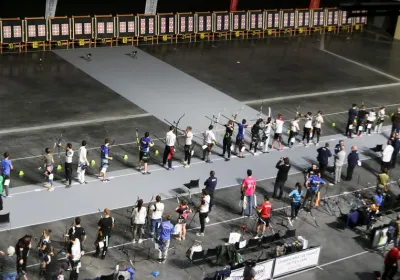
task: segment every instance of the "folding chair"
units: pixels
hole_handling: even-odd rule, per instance
[[[188,183],[182,185],[188,189],[189,197],[191,200],[191,189],[197,188],[201,188],[199,187],[199,183],[200,179],[196,179],[198,180],[192,180]]]

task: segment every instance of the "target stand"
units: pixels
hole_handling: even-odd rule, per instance
[[[1,20],[1,28],[2,32],[0,32],[1,36],[1,43],[0,52],[2,53],[4,49],[11,51],[18,50],[18,52],[21,52],[24,46],[23,44],[24,40],[24,28],[23,21],[19,18],[6,18]]]
[[[310,21],[311,16],[309,15],[311,14],[310,10],[306,9],[296,9],[296,27],[295,34],[304,35],[304,36],[309,35],[311,34]]]
[[[276,10],[269,10],[265,11],[265,31],[267,34],[267,36],[273,36],[275,37],[280,36],[281,32],[281,24],[282,13],[279,11],[275,9]]]
[[[153,45],[155,40],[158,45],[157,26],[157,17],[154,15],[139,14],[137,15],[138,25],[138,31],[137,35],[136,40],[137,45],[139,45],[139,42],[151,42]]]
[[[197,39],[203,40],[207,39],[209,41],[214,41],[213,24],[213,16],[214,15],[209,12],[199,12],[195,14],[195,41],[197,41]]]
[[[226,11],[223,11],[219,12],[214,12],[213,15],[213,35],[214,39],[216,37],[220,39],[218,40],[231,40],[232,35],[231,30],[231,23],[230,14]]]
[[[46,19],[43,17],[33,17],[31,18],[25,18],[24,23],[24,29],[25,41],[24,43],[25,51],[28,51],[28,48],[46,50],[46,46],[48,45],[48,27]]]
[[[312,17],[311,24],[311,28],[314,33],[318,32],[321,34],[323,34],[324,33],[326,24],[325,23],[325,11],[322,9],[315,9],[311,11],[311,19]]]
[[[246,38],[249,38],[249,34],[254,37],[263,38],[264,38],[264,12],[260,10],[249,10],[248,13],[248,27],[246,31]]]
[[[338,9],[334,8],[328,8],[326,9],[325,10],[325,19],[326,23],[325,26],[325,32],[332,33],[338,33],[340,28],[339,27],[338,25],[340,20],[340,12]]]
[[[176,30],[177,30],[175,38],[175,42],[182,41],[188,41],[192,42],[192,39],[195,39],[195,33],[194,35],[195,27],[195,17],[191,12],[187,12],[185,13],[177,13],[176,19],[177,21],[177,26]]]
[[[77,45],[80,47],[87,47],[91,48],[93,41],[93,17],[92,19],[89,15],[87,16],[72,16],[72,35],[71,42],[73,49]]]
[[[50,51],[54,47],[61,48],[65,48],[69,49],[69,47],[71,43],[71,19],[70,19],[66,16],[62,17],[53,17],[49,18],[48,22],[49,26],[49,30],[48,35],[49,41],[48,45]]]
[[[280,31],[284,33],[284,34],[288,34],[291,36],[295,35],[296,31],[296,22],[295,24],[296,18],[296,14],[295,10],[289,9],[284,9],[280,11],[281,23],[280,27]]]
[[[99,43],[102,46],[107,46],[112,47],[114,42],[116,41],[115,34],[116,36],[115,27],[115,18],[111,15],[95,15],[94,18],[94,41],[93,41],[95,49]]]
[[[133,14],[117,14],[116,17],[116,36],[115,40],[116,46],[129,44],[134,47],[136,41],[137,29],[136,30],[137,25],[136,18]]]
[[[172,13],[159,13],[157,16],[158,27],[157,32],[157,44],[159,39],[163,42],[166,42],[173,43],[174,39],[175,39],[176,29],[176,16]]]

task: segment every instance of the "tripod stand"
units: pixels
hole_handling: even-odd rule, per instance
[[[329,202],[330,202],[330,198],[327,197],[328,189],[329,184],[326,184],[326,190],[324,196],[325,197],[321,199],[321,202],[323,202],[323,205],[324,209],[329,213],[327,214],[333,215],[333,212]]]
[[[300,210],[304,210],[305,213],[306,211],[306,218],[307,220],[307,216],[310,215],[314,221],[316,226],[319,227],[318,223],[317,222],[315,217],[312,212],[311,201],[312,200],[309,200],[304,203],[304,207]]]
[[[189,224],[189,228],[190,227],[192,223],[194,220],[194,219],[199,212],[199,210],[197,207],[196,208],[194,204],[193,206],[195,209],[196,210],[195,213],[194,213],[192,218]]]
[[[127,258],[132,267],[136,272],[138,270],[135,267],[136,260],[136,256],[134,250],[133,251],[133,261],[130,257],[129,253],[125,247],[125,245],[124,245],[121,247],[123,248],[117,249],[121,252],[125,255],[126,255]]]
[[[57,251],[56,255],[59,255],[61,253],[66,254],[68,252],[68,248],[70,244],[70,239],[68,226],[66,224],[65,229],[65,234],[63,234],[64,243],[63,248],[58,251]],[[71,227],[75,224],[74,223],[73,221],[70,227]]]

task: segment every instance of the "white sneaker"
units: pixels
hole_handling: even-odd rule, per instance
[[[199,232],[195,234],[198,236],[204,236],[204,233],[201,233]]]
[[[133,245],[134,244],[138,242],[136,240],[132,240]]]
[[[138,242],[139,244],[143,242],[143,239],[139,239]]]

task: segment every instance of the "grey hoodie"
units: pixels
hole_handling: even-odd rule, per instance
[[[339,152],[335,155],[335,166],[343,166],[344,163],[346,158],[346,153],[344,150]]]

